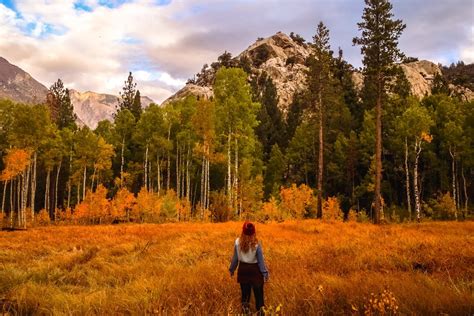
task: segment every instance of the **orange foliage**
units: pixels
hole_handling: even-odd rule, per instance
[[[36,215],[35,221],[38,225],[42,226],[46,226],[50,225],[51,221],[48,211],[44,209],[43,209],[37,214]]]
[[[114,198],[111,202],[111,216],[113,220],[128,220],[130,212],[135,204],[136,200],[133,194],[125,188],[121,188],[116,194]]]
[[[76,206],[74,213],[74,218],[78,223],[95,224],[110,221],[110,202],[106,197],[107,193],[107,189],[103,185],[99,185],[95,192],[88,191],[84,200]]]
[[[262,219],[265,220],[282,220],[284,217],[282,212],[279,207],[277,200],[273,197],[271,197],[269,201],[262,204],[261,215]]]
[[[340,207],[339,200],[335,197],[329,197],[323,204],[323,219],[333,221],[342,221],[344,217],[343,213]]]
[[[311,210],[315,203],[315,198],[312,189],[304,184],[301,184],[298,188],[295,183],[288,188],[281,188],[280,192],[281,204],[281,208],[294,218],[300,219],[310,214]]]
[[[145,221],[150,222],[158,221],[159,219],[161,207],[161,201],[156,194],[147,191],[145,187],[143,187],[138,194],[136,200],[136,204],[132,208],[130,213],[131,217],[134,221],[143,222]]]
[[[72,222],[73,218],[73,214],[72,213],[71,208],[67,208],[63,211],[59,210],[61,209],[56,209],[55,215],[56,221],[57,222],[65,223],[69,223]]]
[[[11,149],[7,151],[7,155],[3,158],[5,167],[0,176],[1,181],[11,180],[22,172],[26,169],[30,162],[30,158],[31,154],[28,150],[20,149]]]
[[[186,199],[182,199],[181,201],[177,201],[176,204],[176,206],[177,216],[180,221],[190,220],[191,214],[191,206],[190,202]]]

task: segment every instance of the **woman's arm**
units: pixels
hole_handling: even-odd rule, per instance
[[[260,243],[257,247],[256,251],[258,264],[260,272],[263,274],[265,281],[267,281],[269,277],[269,273],[264,260],[262,247]]]
[[[237,268],[238,262],[237,245],[234,245],[234,251],[233,256],[231,260],[231,265],[230,263],[229,271],[232,277],[232,275],[233,275],[236,268]]]

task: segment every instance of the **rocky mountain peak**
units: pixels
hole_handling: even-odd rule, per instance
[[[229,67],[242,67],[249,73],[249,77],[257,76],[264,72],[272,79],[277,91],[279,99],[279,106],[285,113],[293,99],[293,94],[304,87],[306,66],[304,64],[305,60],[310,54],[310,49],[305,43],[296,41],[289,36],[281,32],[279,32],[269,37],[259,39],[242,52],[236,57],[229,60],[222,60],[209,66],[206,65],[197,76],[196,80],[190,82],[184,87],[164,102],[164,103],[190,95],[196,95],[202,97],[212,97],[212,86],[217,69],[222,65]]]
[[[40,103],[44,101],[47,93],[47,88],[33,78],[26,72],[20,68],[10,63],[4,58],[0,56],[0,98],[6,98],[25,103]]]
[[[264,72],[270,77],[276,87],[279,99],[279,108],[286,113],[295,93],[303,89],[305,85],[306,58],[311,54],[311,48],[302,38],[293,35],[289,36],[281,32],[266,38],[260,38],[236,57],[229,60],[227,53],[223,54],[218,61],[206,66],[196,75],[196,79],[191,81],[174,95],[167,99],[164,103],[190,95],[209,98],[213,96],[212,87],[216,71],[220,66],[233,67],[241,67],[249,73],[249,79]],[[425,60],[404,63],[400,65],[411,85],[412,94],[420,98],[431,93],[431,88],[435,74],[442,74],[439,66],[432,62]],[[466,100],[474,100],[474,93],[467,88],[458,86],[449,86],[453,91],[464,96]],[[363,75],[355,70],[352,77],[356,88],[361,88],[363,83]]]

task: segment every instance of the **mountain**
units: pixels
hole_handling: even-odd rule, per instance
[[[10,63],[4,58],[0,57],[0,98],[7,98],[17,102],[33,104],[34,103],[40,103],[44,101],[48,90],[45,86],[40,83],[33,78],[26,72],[20,68]]]
[[[93,129],[97,126],[98,122],[105,119],[109,120],[113,120],[113,115],[116,111],[116,107],[118,106],[118,97],[110,94],[102,94],[89,91],[82,93],[72,89],[70,91],[71,102],[74,106],[74,110],[79,120],[89,127]],[[146,107],[154,101],[144,95],[141,99],[142,107]]]
[[[220,61],[204,67],[196,76],[196,80],[191,80],[188,84],[168,99],[164,103],[179,99],[191,94],[197,96],[210,98],[213,94],[212,89],[215,73],[221,64],[228,66],[238,66],[247,70],[249,77],[256,76],[263,72],[268,73],[276,87],[279,98],[279,107],[285,113],[292,101],[294,93],[305,87],[305,72],[307,68],[304,64],[306,58],[312,53],[309,45],[296,36],[289,36],[279,31],[274,35],[264,39],[259,39],[236,57],[230,60],[222,60],[222,55]],[[400,65],[411,85],[411,93],[420,98],[431,93],[431,87],[435,74],[442,74],[440,67],[429,61],[423,60],[406,63]],[[470,100],[474,99],[474,93],[465,87],[451,85],[451,90],[461,94],[465,99]],[[356,87],[361,87],[363,82],[363,75],[354,69],[353,78]]]
[[[10,63],[5,59],[0,56],[0,99],[4,98],[12,100],[16,102],[30,104],[42,103],[46,100],[46,96],[48,92],[47,88],[22,69]],[[118,97],[110,94],[104,94],[88,91],[82,93],[71,88],[70,93],[71,101],[78,119],[78,125],[86,125],[93,129],[97,126],[98,122],[105,119],[112,120],[118,104]],[[141,96],[142,107],[146,107],[154,101],[145,96]]]

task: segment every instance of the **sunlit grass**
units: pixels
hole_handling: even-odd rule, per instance
[[[239,313],[240,291],[235,279],[231,279],[227,271],[234,239],[238,234],[242,223],[206,224],[194,223],[99,226],[66,226],[39,228],[16,232],[0,232],[0,301],[4,309],[19,313],[60,314],[128,314],[133,313],[180,314]],[[453,222],[376,226],[356,223],[326,223],[312,220],[257,225],[257,233],[263,244],[271,280],[265,287],[266,305],[275,307],[281,304],[283,314],[362,313],[368,306],[372,293],[376,296],[387,290],[393,294],[400,313],[470,315],[474,310],[474,222],[457,223]]]

